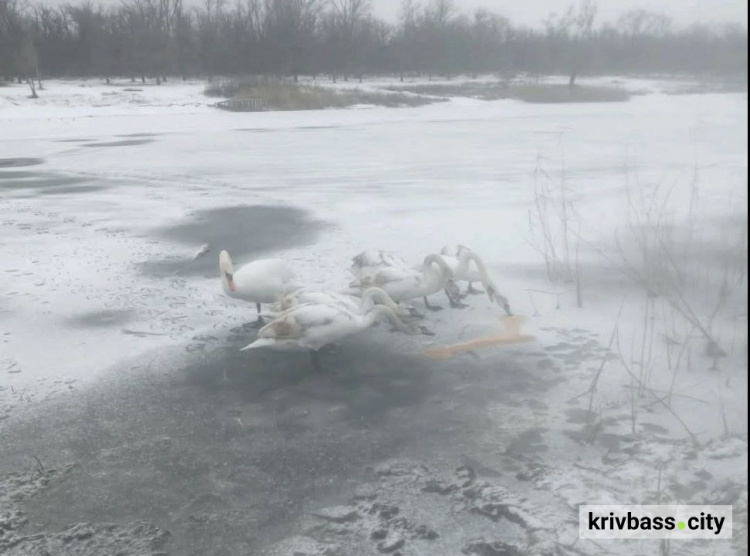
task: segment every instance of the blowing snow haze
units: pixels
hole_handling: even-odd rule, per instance
[[[477,1],[252,0],[193,3],[171,0],[36,3],[0,0],[0,553],[4,556],[382,556],[613,555],[747,556],[748,528],[748,198],[747,7],[743,2]],[[618,540],[581,536],[580,507],[663,505],[722,517],[721,538]],[[717,537],[692,530],[689,523],[674,534]]]

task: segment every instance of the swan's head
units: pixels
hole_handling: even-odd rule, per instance
[[[412,324],[407,326],[407,335],[418,335],[435,336],[436,334],[431,330],[425,326],[416,324]]]
[[[460,288],[456,282],[453,278],[447,278],[445,281],[445,285],[444,289],[452,304],[459,304],[461,297]]]
[[[494,284],[489,284],[485,286],[490,301],[495,302],[502,307],[508,316],[513,316],[510,308],[509,301],[506,297],[498,293]]]
[[[279,313],[290,309],[297,305],[298,299],[292,296],[286,296],[279,300],[278,304],[279,306]]]
[[[421,313],[412,305],[404,303],[398,303],[401,312],[397,313],[401,316],[419,318],[424,318],[424,315]]]
[[[235,291],[235,286],[233,278],[233,267],[231,259],[227,251],[222,249],[219,256],[219,265],[222,279],[230,291]]]

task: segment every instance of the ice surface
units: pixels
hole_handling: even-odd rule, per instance
[[[254,319],[254,307],[224,297],[213,262],[224,245],[213,244],[241,229],[248,237],[233,237],[237,245],[247,242],[247,257],[269,254],[287,259],[307,285],[337,289],[347,285],[350,257],[365,249],[390,249],[415,262],[446,244],[463,243],[480,253],[515,313],[529,317],[523,332],[537,337],[537,343],[477,352],[481,364],[505,353],[533,369],[545,398],[528,391],[516,407],[502,401],[477,408],[476,454],[514,454],[545,462],[530,481],[563,504],[606,502],[626,492],[654,492],[654,462],[688,460],[690,440],[684,426],[658,404],[638,417],[637,434],[670,439],[664,453],[633,439],[631,402],[634,385],[620,368],[605,367],[595,397],[588,394],[619,312],[620,344],[635,354],[645,301],[620,276],[610,273],[593,246],[612,245],[615,233],[628,227],[626,196],[636,190],[648,197],[670,188],[667,220],[680,226],[692,199],[701,230],[719,242],[732,235],[728,223],[747,221],[747,94],[666,95],[659,80],[622,80],[629,88],[650,91],[625,103],[550,105],[460,100],[408,109],[363,108],[289,113],[229,113],[216,110],[198,82],[146,86],[85,81],[50,81],[35,102],[23,87],[0,87],[0,395],[8,408],[62,396],[112,372],[127,372],[130,362],[162,350],[209,353],[235,327]],[[735,323],[715,323],[731,353],[720,371],[712,374],[697,348],[692,356],[693,371],[679,376],[673,408],[702,442],[728,432],[745,435],[747,411],[747,316],[738,308]],[[535,169],[566,177],[579,228],[584,307],[576,309],[573,284],[548,284],[541,255],[531,244]],[[500,310],[483,296],[471,296],[469,309],[429,314],[436,339],[390,338],[378,329],[372,335],[408,352],[463,341],[497,330]],[[261,220],[240,208],[258,205],[299,209],[316,225],[309,229],[291,219],[295,242],[254,250],[264,232]],[[714,460],[700,456],[713,475],[741,483],[732,466],[747,459],[745,439],[716,443]],[[571,445],[592,414],[605,415],[594,443],[572,452]],[[208,217],[222,210],[248,215],[247,226]],[[608,450],[632,455],[612,463],[590,464]],[[183,236],[168,233],[202,221],[211,222]],[[712,495],[718,482],[710,482],[687,498]],[[436,367],[446,372],[463,372],[460,359]],[[671,375],[654,378],[653,388],[670,389]],[[500,375],[500,387],[517,385],[517,377]],[[691,468],[682,462],[669,472],[676,478]],[[398,83],[370,82],[365,88]]]

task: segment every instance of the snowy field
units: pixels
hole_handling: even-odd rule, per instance
[[[663,81],[611,78],[590,83],[618,83],[640,93],[627,102],[541,105],[462,98],[417,108],[373,108],[299,112],[233,113],[217,110],[199,82],[152,85],[51,80],[33,102],[24,86],[0,87],[0,362],[0,499],[10,510],[0,514],[0,546],[13,554],[104,554],[129,541],[131,553],[215,554],[513,554],[506,544],[525,554],[668,554],[671,546],[658,542],[578,541],[577,504],[628,503],[733,504],[734,541],[670,541],[674,554],[747,554],[747,94],[672,95]],[[423,351],[500,332],[502,311],[484,296],[469,296],[467,309],[448,309],[444,295],[433,299],[447,308],[426,317],[436,337],[403,337],[374,327],[325,357],[334,372],[323,377],[312,374],[305,357],[274,352],[238,353],[253,335],[241,325],[254,319],[254,306],[224,297],[218,280],[217,253],[226,247],[239,264],[260,256],[282,257],[295,267],[302,282],[329,290],[347,286],[350,258],[364,249],[388,249],[416,262],[454,242],[468,245],[481,255],[533,343],[488,347],[435,362]],[[632,269],[663,279],[666,252],[680,261],[678,306],[648,295]],[[579,280],[549,279],[547,265],[573,269]],[[712,355],[709,336],[721,347],[721,356]],[[399,83],[380,81],[357,86],[372,88]]]

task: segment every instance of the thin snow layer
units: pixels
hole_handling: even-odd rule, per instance
[[[690,446],[728,433],[746,435],[747,363],[747,317],[740,307],[712,324],[727,354],[713,372],[700,338],[684,357],[660,348],[670,334],[695,335],[695,330],[675,320],[674,314],[652,314],[649,366],[644,360],[644,294],[609,266],[636,227],[627,205],[658,199],[663,222],[679,231],[691,223],[708,245],[729,246],[729,258],[743,257],[734,240],[746,232],[747,140],[747,94],[641,95],[626,103],[534,105],[512,101],[443,103],[408,109],[379,108],[281,113],[228,113],[213,109],[198,83],[124,87],[82,82],[48,82],[36,102],[19,85],[0,89],[0,177],[2,219],[0,293],[0,392],[6,409],[67,390],[133,358],[166,347],[184,346],[186,353],[207,350],[230,329],[255,318],[254,307],[224,297],[216,271],[180,272],[195,260],[215,260],[223,246],[204,238],[171,236],[169,230],[200,219],[213,210],[259,205],[303,208],[314,223],[295,246],[254,248],[263,231],[235,219],[210,223],[247,247],[236,262],[263,255],[281,256],[297,269],[300,280],[314,287],[339,289],[348,285],[350,257],[365,249],[390,249],[415,262],[446,244],[463,243],[479,253],[516,314],[528,317],[523,330],[538,340],[515,349],[497,347],[477,352],[480,359],[506,352],[559,380],[541,412],[527,406],[487,406],[482,454],[537,424],[549,448],[533,481],[565,505],[608,500],[613,476],[641,492],[653,492],[657,461],[674,461],[673,477],[690,470]],[[548,282],[537,220],[540,184],[563,182],[572,208],[570,249],[579,260],[583,307],[576,308],[575,283]],[[499,332],[501,311],[483,296],[470,296],[470,308],[427,315],[435,339],[395,338],[393,348],[416,351]],[[707,460],[704,466],[715,479],[677,500],[721,499],[717,492],[747,484],[733,474],[747,458],[746,440],[738,438],[739,452]],[[627,459],[584,470],[571,450],[571,442],[588,443],[592,452],[630,448]],[[633,447],[637,434],[671,440]],[[147,272],[150,263],[172,263],[170,273]],[[668,409],[657,397],[648,405],[641,398],[670,391]],[[697,292],[696,304],[711,304],[706,292]],[[561,431],[580,425],[580,437]],[[308,224],[290,219],[289,229]],[[626,363],[612,360],[616,349]],[[659,445],[671,453],[654,454]]]

